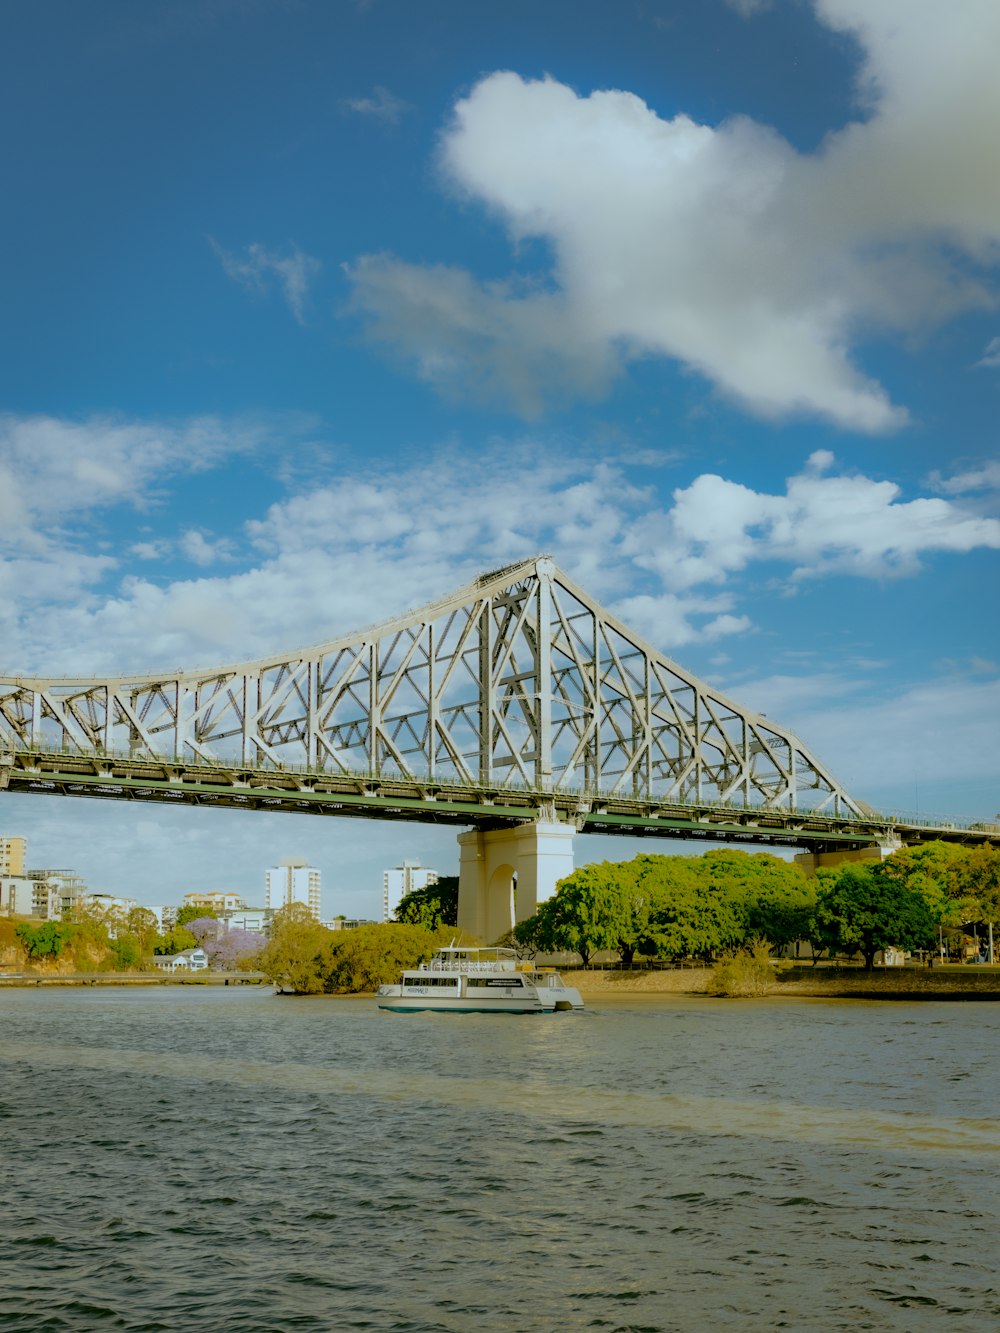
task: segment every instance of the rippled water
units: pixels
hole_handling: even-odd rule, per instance
[[[380,1014],[371,1000],[291,1000],[253,989],[97,989],[0,992],[0,1148],[4,1199],[0,1229],[0,1329],[37,1330],[478,1330],[541,1333],[558,1330],[995,1330],[1000,1328],[1000,1125],[997,1120],[1000,1005],[705,1001],[692,999],[599,1003],[583,1014],[526,1017]]]

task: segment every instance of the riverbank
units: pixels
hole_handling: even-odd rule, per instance
[[[0,989],[23,987],[136,986],[218,986],[264,985],[267,980],[262,973],[214,973],[210,971],[196,973],[130,972],[68,973],[62,972],[0,972]]]
[[[859,968],[813,967],[780,968],[767,998],[809,998],[883,1000],[1000,1000],[1000,968],[960,967],[878,969],[869,974]],[[707,996],[712,969],[704,967],[653,970],[594,970],[562,971],[563,978],[589,1002],[661,996]],[[0,989],[42,987],[261,986],[270,984],[261,973],[113,973],[26,972],[0,974]],[[334,997],[339,999],[373,998],[368,995]]]
[[[1000,1000],[1000,969],[969,966],[877,969],[870,974],[859,968],[816,967],[780,967],[768,997],[903,1000]],[[563,971],[566,983],[579,989],[584,998],[593,1000],[650,995],[707,995],[712,968],[683,968],[679,969],[640,971]]]

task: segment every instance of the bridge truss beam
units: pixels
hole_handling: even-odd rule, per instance
[[[0,677],[0,790],[444,823],[486,830],[555,819],[583,831],[806,847],[818,852],[934,836],[956,841],[1000,841],[1000,829],[903,826],[852,798],[793,733],[728,698],[652,648],[542,557],[487,574],[448,597],[380,625],[301,652],[210,670],[101,679]]]
[[[298,768],[323,776],[451,782],[484,788],[519,784],[534,791],[685,805],[716,804],[763,811],[808,812],[850,818],[868,814],[792,733],[729,699],[653,649],[568,579],[544,557],[483,576],[450,597],[361,633],[293,654],[206,671],[95,680],[0,677],[0,745],[10,751],[60,752],[199,765],[223,762],[262,773]]]

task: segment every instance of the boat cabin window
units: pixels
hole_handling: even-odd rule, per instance
[[[452,978],[428,975],[410,976],[404,977],[404,986],[412,986],[424,988],[446,987],[454,989],[456,985],[456,980]]]
[[[504,977],[490,976],[469,976],[467,982],[468,988],[520,987],[524,985],[523,978],[515,973]]]

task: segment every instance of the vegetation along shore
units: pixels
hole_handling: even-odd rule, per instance
[[[561,881],[552,897],[499,941],[540,963],[550,957],[564,972],[578,964],[572,984],[588,995],[834,996],[868,998],[992,998],[1000,993],[1000,970],[993,969],[993,934],[1000,910],[1000,851],[987,845],[967,847],[930,841],[877,862],[854,863],[808,875],[797,865],[765,853],[720,850],[697,857],[641,855],[630,861],[586,865]],[[333,932],[319,924],[301,904],[277,913],[270,936],[257,950],[232,958],[217,939],[216,968],[204,980],[270,981],[285,993],[302,995],[370,993],[428,957],[435,947],[460,937],[457,926],[458,881],[453,876],[404,897],[393,922]],[[0,920],[0,984],[167,981],[149,968],[155,940],[130,934],[130,923],[87,920],[60,923]],[[186,923],[202,932],[210,950],[213,921]],[[174,974],[169,980],[190,984],[195,978]],[[806,953],[809,967],[794,957]]]

